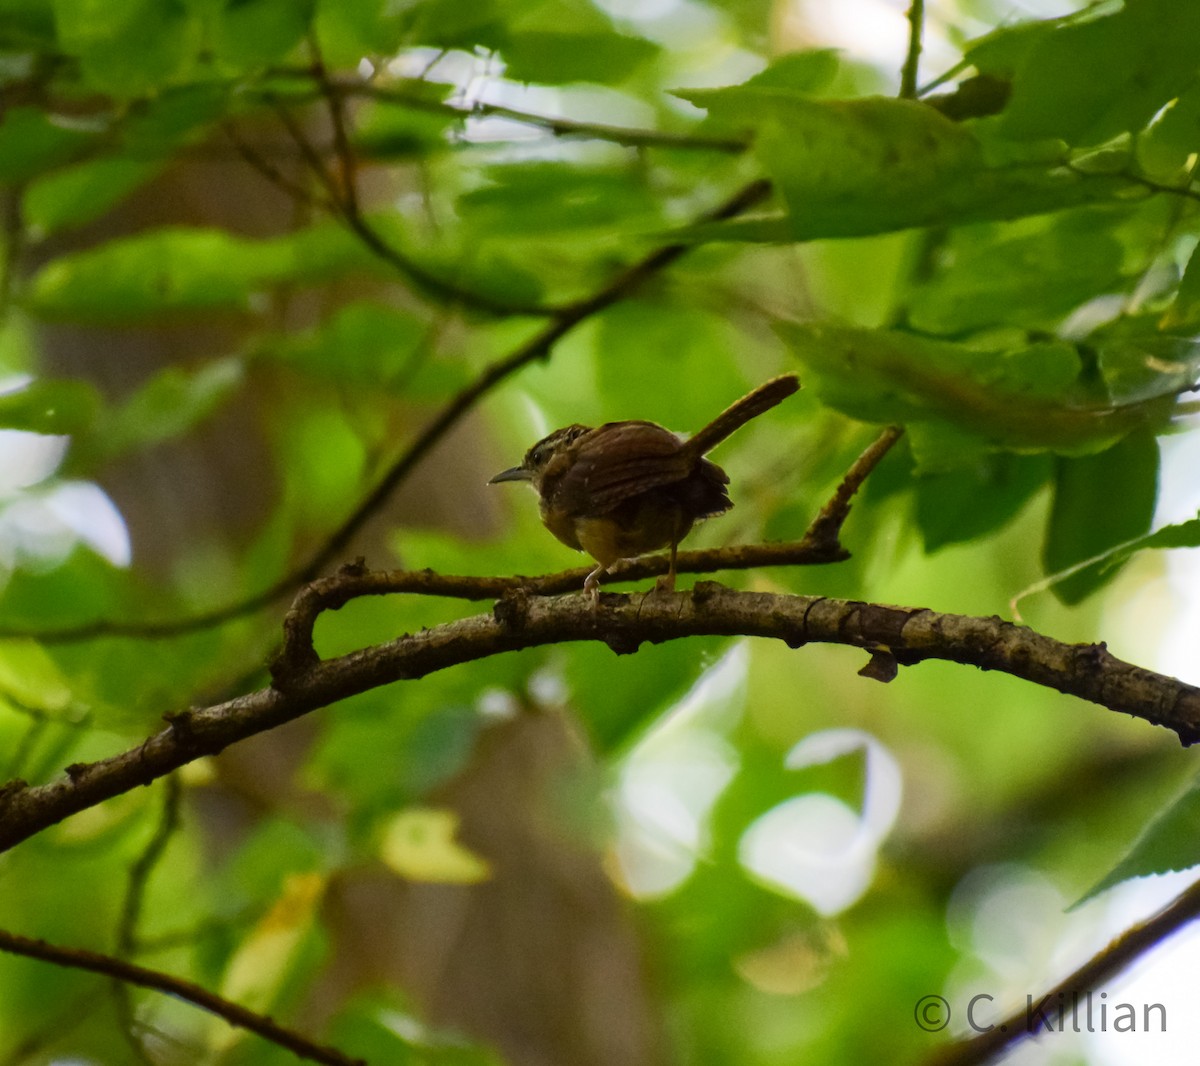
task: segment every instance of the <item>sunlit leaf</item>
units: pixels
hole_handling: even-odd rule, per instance
[[[512,80],[553,84],[586,81],[608,84],[622,82],[658,52],[658,47],[646,39],[610,32],[555,32],[531,30],[514,33],[502,48],[506,76]]]
[[[379,856],[389,868],[411,881],[456,884],[475,884],[490,877],[490,864],[464,846],[456,837],[460,819],[452,810],[410,808],[393,816],[384,827]]]

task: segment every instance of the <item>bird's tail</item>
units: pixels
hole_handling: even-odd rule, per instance
[[[704,455],[746,423],[777,405],[800,388],[799,380],[795,374],[785,374],[769,380],[735,402],[687,441],[686,447],[697,456]]]

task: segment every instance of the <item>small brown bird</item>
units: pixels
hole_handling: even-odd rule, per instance
[[[528,481],[540,496],[540,514],[547,529],[566,546],[587,552],[599,564],[585,579],[584,589],[595,601],[599,594],[599,577],[619,561],[669,546],[669,571],[658,583],[659,589],[674,589],[677,547],[697,520],[721,514],[733,506],[726,489],[730,479],[722,469],[703,456],[744,424],[778,404],[801,387],[795,374],[773,378],[736,402],[688,440],[652,422],[636,420],[610,422],[595,428],[574,424],[553,432],[528,450],[522,463],[493,477],[490,482]]]

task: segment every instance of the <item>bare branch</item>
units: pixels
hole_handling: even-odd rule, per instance
[[[264,1016],[222,998],[191,982],[110,956],[82,949],[67,948],[0,930],[0,951],[45,961],[59,966],[90,971],[132,984],[160,991],[181,999],[222,1018],[232,1026],[247,1030],[294,1053],[300,1058],[332,1066],[367,1066],[362,1060],[352,1058],[334,1048],[318,1044]]]
[[[1156,915],[1129,928],[1097,954],[1034,1002],[1035,1006],[1044,1003],[1047,1018],[1056,1018],[1062,1003],[1070,1003],[1097,988],[1160,943],[1200,916],[1200,881],[1189,887]],[[996,1024],[987,1031],[939,1048],[927,1060],[929,1066],[970,1066],[987,1062],[1029,1037],[1036,1037],[1040,1030],[1037,1024],[1041,1016],[1027,1005]]]
[[[888,426],[880,435],[856,460],[839,485],[834,495],[825,505],[813,521],[803,539],[819,545],[839,546],[840,531],[849,513],[853,498],[867,477],[905,432],[898,426]]]
[[[703,581],[693,591],[626,596],[603,593],[598,610],[583,595],[547,598],[515,591],[498,601],[493,613],[472,616],[324,662],[290,649],[271,687],[205,708],[167,715],[169,726],[132,749],[98,762],[68,766],[65,778],[35,788],[16,781],[0,787],[0,850],[6,849],[77,812],[152,781],[189,762],[335,702],[385,684],[421,678],[433,672],[507,652],[574,641],[602,641],[619,653],[631,653],[643,644],[703,635],[771,637],[796,648],[812,642],[857,646],[874,655],[888,654],[902,667],[934,658],[1001,671],[1173,730],[1185,745],[1200,741],[1200,689],[1118,660],[1101,644],[1070,645],[994,617],[980,618],[821,597],[737,592]]]

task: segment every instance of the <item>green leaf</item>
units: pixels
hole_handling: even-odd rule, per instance
[[[719,114],[737,113],[739,100],[751,106],[761,90],[781,90],[801,94],[815,94],[827,89],[837,75],[840,61],[838,53],[831,49],[819,49],[786,54],[774,60],[762,71],[741,84],[711,89],[674,89],[671,94]]]
[[[420,367],[413,361],[425,333],[425,325],[410,313],[364,300],[341,308],[327,323],[305,335],[282,337],[259,346],[258,358],[277,360],[310,373],[333,379],[343,386],[375,389],[403,387],[407,393],[413,375]]]
[[[28,188],[24,201],[25,218],[29,224],[47,235],[68,228],[77,227],[103,215],[159,171],[163,165],[159,162],[119,157],[95,160],[59,170],[38,180]]]
[[[1073,15],[1066,18],[1024,22],[1002,27],[967,43],[964,49],[964,59],[980,73],[1008,79],[1022,66],[1035,46],[1073,20]]]
[[[68,161],[87,147],[95,138],[95,134],[57,122],[43,111],[32,107],[14,107],[5,111],[0,126],[0,182],[18,183]]]
[[[693,239],[780,239],[788,235],[795,240],[868,235],[921,226],[1021,217],[1077,204],[1113,198],[1128,189],[1123,179],[1111,173],[1094,174],[1063,168],[1058,158],[1045,159],[1043,150],[1034,161],[993,158],[970,126],[953,122],[929,106],[912,101],[877,97],[824,101],[790,90],[741,87],[720,91],[705,101],[714,116],[755,131],[753,150],[774,181],[788,208],[789,232],[753,221],[710,224],[689,232]]]
[[[1138,139],[1136,147],[1138,162],[1147,173],[1167,184],[1177,184],[1187,170],[1190,157],[1200,149],[1200,82],[1182,94],[1167,107]]]
[[[1058,27],[1052,34],[1039,35],[1018,67],[1009,104],[1002,117],[1001,130],[1012,139],[1060,138],[1075,145],[1098,145],[1121,133],[1142,129],[1162,107],[1188,87],[1196,72],[1194,43],[1200,36],[1200,6],[1167,0],[1137,0],[1106,16]]]
[[[428,45],[444,49],[459,48],[470,52],[477,47],[493,51],[502,49],[508,41],[508,28],[504,15],[495,0],[475,0],[471,3],[463,3],[459,0],[420,0],[405,10],[399,21],[404,28],[404,43]],[[394,17],[392,5],[384,5],[385,17]]]
[[[159,372],[137,390],[120,408],[105,419],[101,444],[106,458],[183,435],[209,416],[243,384],[244,373],[241,361],[223,358],[192,370],[171,366]]]
[[[969,228],[951,235],[947,252],[947,266],[915,292],[910,305],[909,322],[918,331],[953,335],[1005,323],[1027,327],[1039,323],[1048,325],[1113,284],[1121,277],[1124,249],[1112,232],[1110,219],[1099,211],[1083,211],[1053,218],[1039,233],[1007,237],[991,228]]]
[[[458,201],[458,211],[466,225],[491,235],[553,234],[584,228],[626,229],[653,224],[658,219],[656,199],[645,185],[644,175],[632,168],[589,168],[570,163],[517,163],[489,168],[485,174],[492,184],[466,193]]]
[[[19,390],[0,395],[0,427],[22,430],[45,434],[72,434],[87,428],[94,420],[101,406],[99,395],[95,388],[87,382],[73,379],[37,379]]]
[[[1134,551],[1145,548],[1156,549],[1171,549],[1200,546],[1200,514],[1195,518],[1166,526],[1134,542]]]
[[[98,91],[121,97],[133,97],[156,90],[186,71],[199,49],[203,38],[203,25],[183,4],[169,0],[52,0],[60,44],[65,52],[78,58],[86,83]]]
[[[30,311],[44,318],[111,324],[204,311],[248,312],[254,295],[278,284],[313,282],[360,272],[394,278],[396,270],[373,256],[352,234],[329,222],[279,238],[258,240],[236,237],[223,230],[176,227],[156,229],[54,259],[33,278],[27,300]]]
[[[229,0],[217,21],[213,37],[214,49],[219,59],[240,68],[254,68],[281,59],[301,41],[308,29],[317,0]]]
[[[777,329],[810,372],[805,383],[811,383],[824,402],[855,418],[876,422],[943,422],[991,445],[1014,449],[1084,452],[1104,447],[1145,422],[1164,417],[1172,400],[1114,405],[1095,395],[1083,372],[1085,367],[1075,346],[1065,341],[1018,342],[1005,347],[979,348],[887,330],[869,330],[826,323],[788,324]]]
[[[222,231],[168,228],[113,241],[93,249],[57,258],[34,277],[28,302],[33,313],[47,318],[116,323],[171,312],[224,309],[248,311],[250,291],[259,283],[284,274],[285,266],[276,250],[263,241],[255,258],[249,242],[239,240]]]
[[[1148,825],[1127,854],[1116,866],[1072,905],[1073,909],[1101,894],[1108,889],[1129,879],[1185,870],[1200,864],[1200,785],[1194,785]]]
[[[754,151],[778,183],[794,222],[801,230],[809,220],[832,230],[854,224],[862,232],[915,226],[945,211],[947,192],[983,165],[982,155],[972,133],[926,106],[909,101],[878,98],[833,101],[813,100],[800,95],[766,92],[758,99],[749,98],[744,106],[752,108],[758,132]]]
[[[638,67],[658,54],[659,47],[646,39],[609,32],[531,31],[515,32],[502,48],[506,77],[515,81],[554,84],[577,82],[595,82],[603,84],[618,84],[628,79]]]
[[[1164,327],[1174,330],[1195,329],[1200,323],[1200,243],[1198,243],[1189,258],[1172,303],[1163,318],[1162,323]]]
[[[980,539],[1009,523],[1050,477],[1052,460],[1044,456],[1023,456],[1006,453],[992,453],[980,457],[977,462],[940,474],[915,478],[916,512],[926,551],[930,553],[948,545]]]
[[[357,152],[370,159],[387,160],[423,157],[449,148],[448,131],[464,121],[452,108],[438,109],[453,86],[422,82],[412,82],[400,87],[389,87],[396,94],[384,100],[370,101],[356,113],[354,145]],[[411,105],[406,104],[406,99],[411,99]]]
[[[1159,450],[1154,436],[1145,430],[1130,434],[1107,451],[1085,456],[1058,459],[1053,500],[1043,551],[1043,566],[1046,574],[1055,574],[1106,552],[1149,531],[1158,492]],[[1055,594],[1064,604],[1075,605],[1114,577],[1119,567],[1095,565],[1073,574],[1052,585]]]

